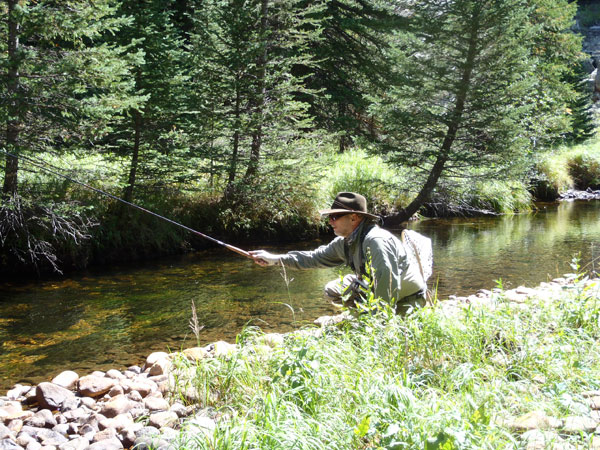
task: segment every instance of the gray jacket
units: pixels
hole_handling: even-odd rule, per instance
[[[336,267],[345,264],[353,268],[356,275],[360,276],[369,257],[371,258],[371,266],[374,272],[375,295],[389,301],[393,299],[398,300],[426,289],[426,285],[416,264],[410,264],[404,247],[401,241],[389,232],[364,220],[348,238],[338,237],[328,244],[311,251],[296,251],[288,252],[281,260],[286,266],[299,269]],[[365,238],[360,243],[362,234]]]

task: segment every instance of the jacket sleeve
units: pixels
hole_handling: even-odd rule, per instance
[[[335,267],[346,263],[345,259],[343,238],[338,237],[326,245],[321,246],[314,250],[310,251],[292,251],[285,254],[281,260],[285,266],[298,269],[320,268]]]

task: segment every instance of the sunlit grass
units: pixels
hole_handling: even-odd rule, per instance
[[[593,139],[582,144],[570,147],[560,147],[539,156],[536,168],[541,177],[541,180],[554,195],[558,194],[574,188],[585,188],[589,186],[596,186],[600,185],[600,139]]]
[[[489,306],[466,308],[454,316],[439,308],[426,308],[407,318],[384,314],[361,317],[359,321],[342,329],[330,328],[320,337],[303,334],[292,335],[269,355],[254,353],[252,332],[241,343],[241,350],[232,357],[202,360],[196,370],[195,384],[201,400],[197,406],[213,412],[219,426],[207,438],[201,434],[182,434],[180,448],[242,449],[259,448],[282,449],[298,448],[307,449],[407,448],[448,449],[466,448],[491,449],[520,447],[524,444],[521,435],[507,427],[507,420],[538,410],[557,418],[590,413],[581,392],[600,387],[600,351],[595,343],[599,336],[600,296],[598,283],[582,283],[561,291],[559,298],[536,297],[529,300],[528,307],[508,302],[500,292]],[[563,434],[562,438],[575,445],[582,445],[591,437],[584,433]]]

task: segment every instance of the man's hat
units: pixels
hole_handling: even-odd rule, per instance
[[[318,211],[322,215],[326,215],[340,213],[353,213],[370,217],[376,219],[380,218],[377,216],[367,212],[367,203],[365,197],[359,194],[350,192],[340,192],[335,198],[330,209],[322,210]]]

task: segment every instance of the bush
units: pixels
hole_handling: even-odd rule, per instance
[[[411,198],[406,194],[401,196],[401,192],[406,191],[409,184],[408,177],[408,171],[401,171],[393,169],[377,156],[369,156],[364,150],[354,149],[341,154],[335,153],[328,157],[329,161],[322,162],[329,168],[323,177],[323,184],[320,189],[328,198],[327,204],[328,206],[339,192],[356,192],[365,196],[371,213],[384,215],[400,205],[407,204]]]
[[[579,189],[584,190],[588,188],[596,189],[600,187],[600,141],[596,139],[571,147],[563,147],[546,152],[538,157],[534,167],[535,173],[535,194],[538,199],[556,199],[561,193],[571,189]]]

